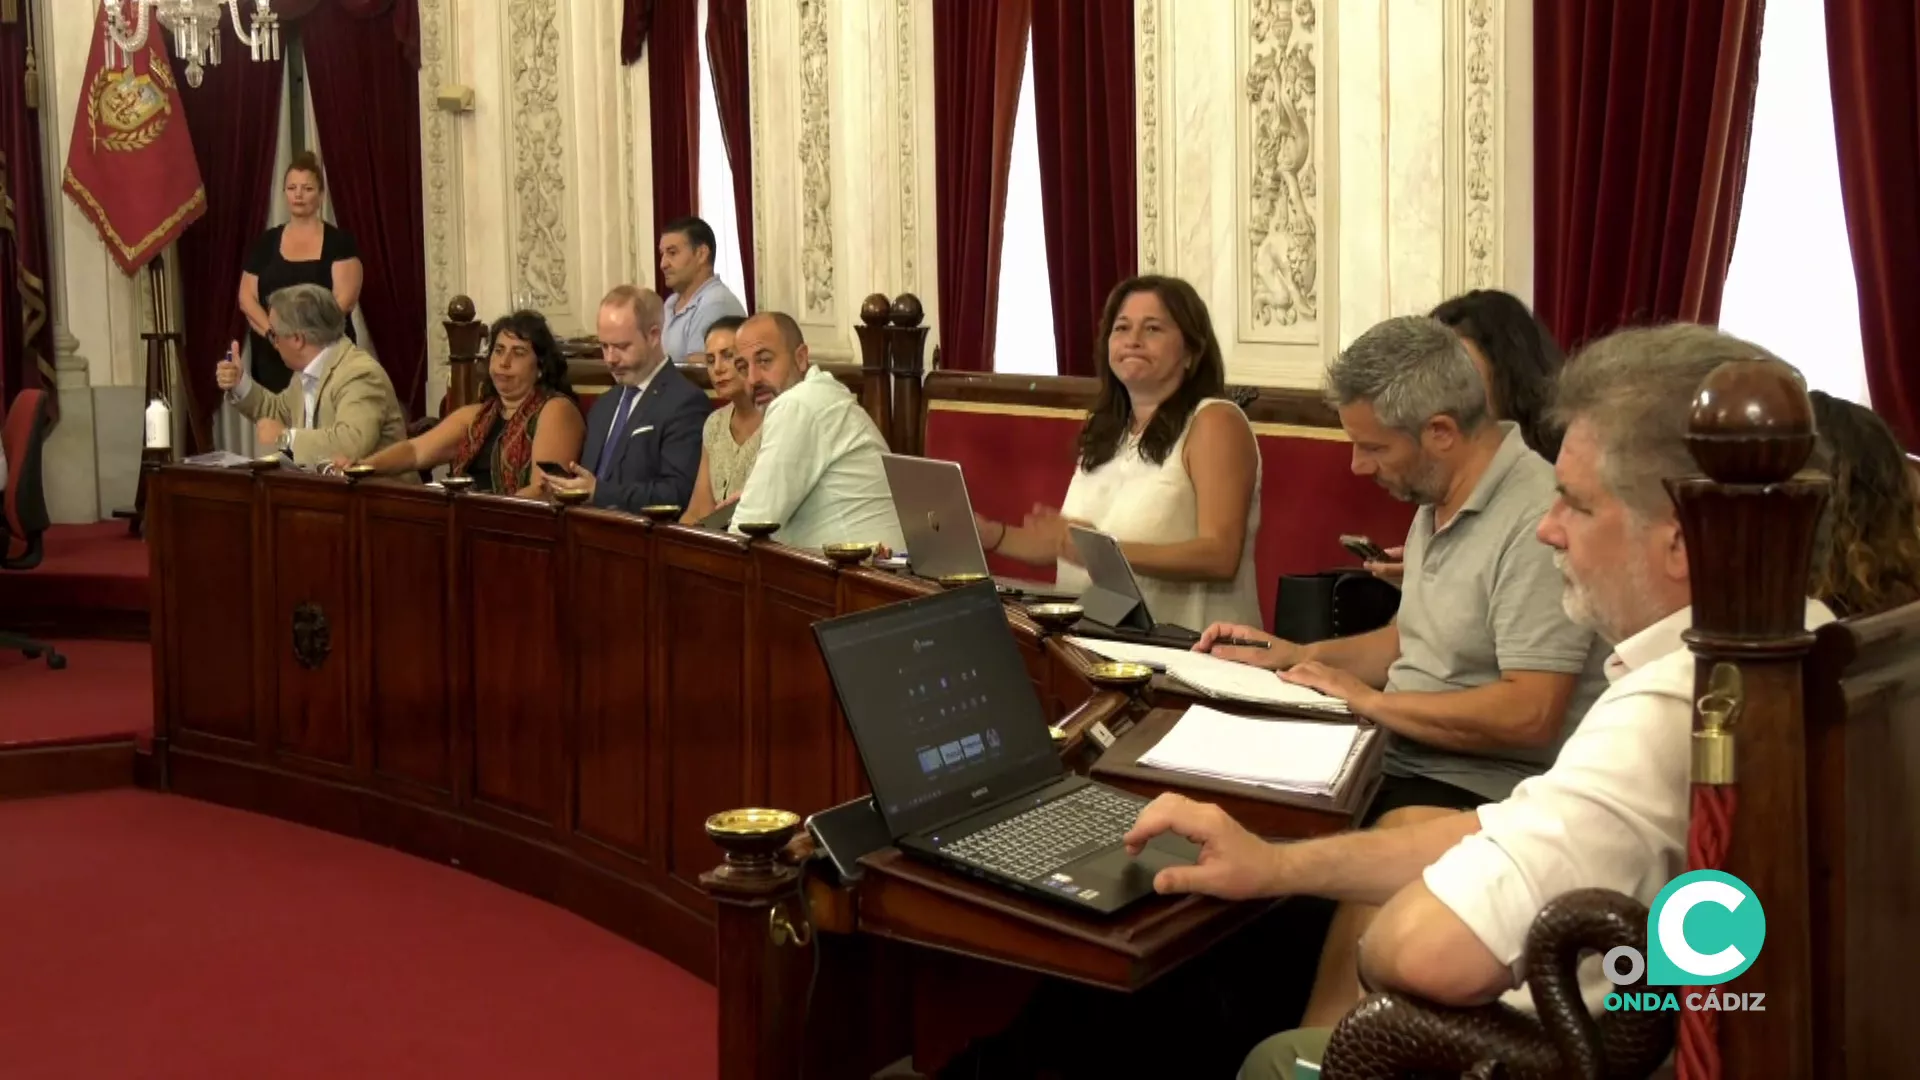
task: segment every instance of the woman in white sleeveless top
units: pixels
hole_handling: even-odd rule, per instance
[[[981,539],[989,550],[1032,564],[1057,563],[1057,582],[1069,590],[1089,584],[1067,532],[1068,524],[1082,524],[1118,538],[1154,620],[1200,630],[1217,621],[1262,626],[1254,564],[1255,539],[1259,524],[1260,459],[1251,426],[1240,409],[1225,397],[1224,359],[1204,303],[1190,284],[1178,278],[1143,276],[1120,283],[1106,302],[1096,359],[1103,387],[1079,439],[1079,462],[1062,508],[1036,507],[1021,526],[980,520]]]

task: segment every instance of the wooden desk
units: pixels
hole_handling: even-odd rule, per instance
[[[773,944],[768,929],[776,911],[826,949],[817,1003],[871,1011],[873,1038],[851,1047],[833,1025],[812,1032],[815,1060],[864,1063],[914,1027],[908,985],[997,986],[995,1001],[1019,1002],[1003,983],[1021,971],[1134,990],[1232,932],[1260,909],[1198,900],[1150,900],[1113,921],[1087,920],[894,857],[878,857],[857,889],[789,870],[739,892],[710,872],[718,855],[703,826],[714,812],[758,804],[808,814],[865,793],[865,779],[810,629],[814,621],[930,592],[930,582],[871,569],[842,570],[816,553],[614,513],[397,483],[173,466],[155,474],[150,500],[157,774],[165,789],[290,819],[441,860],[576,911],[720,985],[724,1076],[785,1076],[806,1023],[807,950]],[[1088,686],[1083,657],[1010,608],[1008,617],[1043,703],[1067,734],[1062,753],[1083,769],[1093,751],[1086,730],[1149,703]],[[1319,815],[1304,833],[1345,827],[1338,815]]]
[[[359,483],[280,470],[258,473],[177,466],[158,471],[150,498],[156,751],[162,783],[175,791],[318,826],[448,862],[579,912],[711,980],[714,972],[714,905],[698,885],[718,854],[701,828],[711,813],[748,804],[813,812],[864,792],[864,777],[809,628],[815,620],[925,593],[935,585],[872,569],[843,571],[818,554],[607,512],[377,481]],[[1039,690],[1059,716],[1091,691],[1062,668],[1030,622],[1009,616]]]

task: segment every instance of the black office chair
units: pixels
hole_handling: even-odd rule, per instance
[[[47,414],[48,398],[43,390],[29,389],[18,393],[0,429],[0,448],[4,449],[8,470],[4,499],[4,514],[0,514],[0,569],[30,571],[42,561],[44,535],[49,525],[41,474],[41,453],[49,426]],[[67,660],[50,644],[21,633],[0,630],[0,649],[18,649],[30,660],[44,657],[49,669],[64,669]],[[16,546],[22,549],[16,556]]]

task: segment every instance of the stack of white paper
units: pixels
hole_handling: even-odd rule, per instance
[[[214,451],[186,457],[183,464],[228,468],[248,466],[252,460],[239,454],[228,451]]]
[[[1139,765],[1305,794],[1330,796],[1335,794],[1374,732],[1354,724],[1241,717],[1224,713],[1205,706],[1193,706],[1155,746],[1137,759]]]
[[[1315,690],[1283,681],[1273,672],[1201,653],[1157,646],[1070,636],[1067,641],[1113,661],[1128,661],[1146,664],[1197,694],[1212,698],[1270,705],[1279,705],[1341,713],[1349,712],[1345,702]]]

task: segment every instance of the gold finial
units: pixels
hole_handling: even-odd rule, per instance
[[[1744,706],[1741,670],[1734,663],[1716,663],[1710,674],[1708,692],[1697,701],[1702,727],[1693,732],[1691,774],[1692,783],[1722,786],[1736,783],[1734,734],[1730,729]]]

